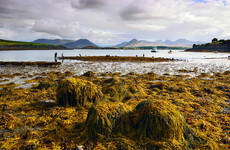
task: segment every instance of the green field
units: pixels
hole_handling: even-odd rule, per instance
[[[39,50],[46,49],[67,49],[67,48],[63,46],[59,46],[46,44],[35,43],[29,42],[13,41],[0,39],[0,50],[17,50],[28,49],[32,49],[36,50],[35,49]]]
[[[0,43],[1,47],[3,45],[9,46],[14,45],[26,45],[41,46],[51,46],[49,44],[45,44],[35,43],[27,42],[13,41],[6,40],[0,39]]]

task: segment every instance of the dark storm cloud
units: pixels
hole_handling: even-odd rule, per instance
[[[79,9],[86,9],[95,8],[99,8],[103,6],[104,5],[104,1],[102,0],[79,0],[77,1],[72,1],[72,7]]]

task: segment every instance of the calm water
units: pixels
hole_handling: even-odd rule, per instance
[[[88,56],[103,56],[108,55],[115,56],[137,56],[135,55],[141,56],[145,55],[145,57],[153,57],[151,56],[158,57],[171,58],[187,60],[200,60],[212,58],[227,58],[230,54],[222,53],[216,53],[218,54],[212,53],[208,53],[184,52],[180,50],[174,50],[172,54],[168,54],[168,50],[161,50],[157,53],[152,53],[151,50],[83,50],[77,49],[75,50],[31,50],[11,51],[0,51],[0,61],[54,61],[54,54],[56,51],[60,57],[63,52],[64,57],[65,56],[79,56],[80,53],[83,56],[87,55]]]
[[[212,74],[214,72],[222,72],[230,70],[230,59],[226,58],[230,55],[229,53],[205,53],[185,52],[178,50],[173,50],[174,54],[169,54],[167,50],[162,50],[157,53],[151,53],[151,50],[77,50],[33,50],[11,51],[0,51],[0,61],[54,61],[54,54],[56,51],[60,57],[63,53],[64,56],[79,56],[80,53],[83,56],[103,56],[108,55],[115,56],[137,56],[142,57],[144,53],[145,57],[160,57],[180,59],[184,61],[160,62],[149,63],[147,62],[84,62],[72,60],[66,60],[60,66],[56,67],[46,67],[28,66],[24,67],[12,66],[0,66],[0,73],[5,74],[21,73],[30,74],[34,74],[44,72],[57,71],[61,72],[70,71],[77,75],[81,75],[87,71],[92,71],[96,73],[115,72],[120,72],[124,74],[131,72],[141,73],[154,72],[160,75],[165,73],[176,74],[182,74],[177,71],[180,69],[194,70],[193,69],[198,68],[199,73],[198,74],[190,73],[188,75],[195,76],[203,72]]]

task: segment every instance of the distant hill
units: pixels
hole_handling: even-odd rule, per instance
[[[62,45],[68,48],[78,48],[91,47],[89,46],[94,47],[100,47],[90,41],[86,39],[79,39],[79,40],[72,42],[70,42]]]
[[[173,46],[192,46],[194,44],[202,44],[205,42],[197,41],[191,41],[184,39],[179,39],[175,41],[165,40],[166,41],[159,40],[155,42],[157,42],[164,43],[162,44]]]
[[[138,41],[137,39],[132,39],[132,40],[128,42],[124,42],[120,44],[113,46],[116,47],[143,47],[156,46],[160,46],[158,45],[164,46],[165,44],[157,42],[151,42],[142,40]]]
[[[37,43],[48,44],[57,45],[61,45],[71,49],[78,48],[83,48],[88,46],[89,47],[98,47],[98,46],[87,39],[80,39],[76,41],[72,40],[58,39],[39,39],[32,42]]]
[[[0,39],[0,50],[44,50],[61,49],[67,49],[66,47],[62,46],[58,46],[54,45],[44,44],[28,42],[13,41]]]
[[[140,47],[157,46],[171,46],[188,47],[192,47],[193,44],[201,44],[205,42],[195,41],[191,41],[184,39],[179,39],[175,41],[165,40],[166,41],[158,40],[154,42],[146,41],[147,40],[142,40],[132,39],[132,40],[128,42],[124,42],[116,45],[113,47]]]
[[[191,49],[187,49],[186,51],[202,52],[230,52],[230,40],[219,40],[219,42],[216,38],[216,40],[214,40],[210,43],[203,44],[197,45],[195,43]]]
[[[124,42],[119,44],[118,44],[113,47],[125,47],[128,43],[129,42]]]
[[[74,42],[74,40],[70,40],[60,39],[38,39],[32,42],[35,43],[47,44],[54,45],[62,45],[67,43]]]

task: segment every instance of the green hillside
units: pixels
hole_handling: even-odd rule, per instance
[[[62,46],[58,46],[46,44],[35,43],[27,42],[13,41],[0,39],[0,50],[21,50],[25,49],[28,50],[26,49],[37,50],[35,49],[40,50],[41,48],[41,50],[45,49],[43,50],[50,49],[67,49],[66,47]]]
[[[211,43],[209,43],[198,45],[194,44],[192,48],[190,49],[185,50],[187,51],[202,52],[230,52],[230,40],[219,40],[215,38],[214,38]]]

